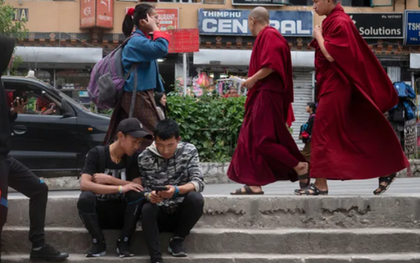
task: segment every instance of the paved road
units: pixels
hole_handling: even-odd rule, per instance
[[[373,196],[372,192],[377,187],[378,183],[377,179],[371,180],[345,181],[329,181],[330,189],[330,195],[337,196]],[[383,195],[410,196],[412,195],[416,196],[420,196],[420,178],[397,178],[388,191]],[[283,195],[288,196],[292,195],[293,191],[298,187],[298,183],[282,182],[278,182],[267,186],[263,189],[267,195]],[[205,195],[227,195],[232,191],[242,186],[237,184],[219,184],[215,185],[207,185],[204,192]],[[51,191],[49,195],[78,195],[78,191]],[[10,197],[19,196],[21,195],[17,193],[11,193]]]

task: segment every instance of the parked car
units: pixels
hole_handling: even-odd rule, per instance
[[[110,121],[110,117],[95,114],[60,91],[41,81],[31,78],[2,76],[8,99],[8,106],[17,96],[27,99],[28,104],[24,113],[19,114],[15,122],[11,124],[12,146],[11,155],[25,165],[39,176],[48,177],[66,176],[71,175],[77,176],[83,167],[86,154],[94,146],[102,144]]]

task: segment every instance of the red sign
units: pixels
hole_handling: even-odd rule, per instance
[[[81,0],[80,15],[80,29],[87,29],[97,27],[108,29],[113,29],[113,14],[114,4],[113,0]]]
[[[96,0],[80,0],[80,28],[82,29],[86,29],[90,28],[95,27],[96,23],[95,19],[96,11],[95,5]]]
[[[97,0],[96,3],[96,26],[102,28],[109,29],[113,29],[113,25],[114,1],[112,0]]]
[[[199,50],[199,30],[197,29],[177,29],[175,30],[170,30],[167,32],[171,35],[169,47],[169,53],[183,53],[198,52]]]
[[[163,9],[157,8],[156,11],[159,17],[158,19],[159,25],[160,30],[163,31],[178,29],[178,9]]]

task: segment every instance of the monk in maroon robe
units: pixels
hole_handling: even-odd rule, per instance
[[[387,190],[390,184],[395,178],[397,172],[409,166],[401,146],[391,126],[383,114],[397,104],[398,100],[397,94],[389,78],[380,63],[359,33],[352,20],[344,11],[340,4],[336,4],[336,0],[314,0],[314,11],[321,16],[326,15],[321,27],[317,26],[314,30],[315,40],[310,44],[316,49],[315,56],[315,63],[318,94],[317,98],[318,104],[316,120],[314,124],[312,142],[311,177],[316,179],[315,184],[311,184],[305,190],[295,191],[299,195],[311,195],[328,194],[327,179],[346,180],[380,178],[380,186],[374,193],[379,194]]]
[[[263,194],[262,186],[280,180],[301,181],[301,188],[309,186],[308,164],[301,154],[288,129],[286,123],[289,113],[289,107],[293,100],[293,81],[290,49],[288,43],[275,28],[269,26],[269,13],[265,8],[259,7],[251,11],[248,21],[250,30],[253,36],[257,36],[254,46],[250,62],[248,78],[242,85],[249,90],[245,107],[245,117],[239,137],[238,144],[228,171],[228,177],[236,182],[246,185],[232,194]]]

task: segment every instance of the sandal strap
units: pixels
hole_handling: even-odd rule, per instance
[[[251,188],[247,185],[244,185],[243,189],[245,190],[245,193],[250,194],[254,194],[254,193]]]
[[[303,188],[300,192],[299,190],[299,195],[326,195],[328,194],[328,190],[324,191],[319,190],[315,185],[316,184],[310,184],[309,186],[304,189]]]

